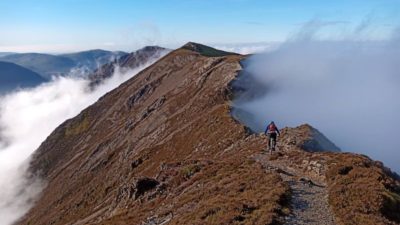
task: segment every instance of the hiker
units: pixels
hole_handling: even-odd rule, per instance
[[[265,135],[267,135],[269,137],[268,142],[268,148],[272,154],[272,151],[275,151],[275,147],[277,138],[280,134],[279,130],[275,124],[274,121],[271,121],[271,122],[267,127],[265,131]]]

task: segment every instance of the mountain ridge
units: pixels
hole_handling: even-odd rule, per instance
[[[189,42],[184,45],[180,48],[190,50],[198,53],[204,56],[213,57],[218,57],[232,55],[240,55],[240,54],[216,49],[205,45],[193,42]]]
[[[49,80],[53,74],[54,75],[61,74],[69,72],[70,68],[74,67],[75,65],[74,61],[65,57],[57,56],[48,54],[36,53],[20,53],[16,54],[8,55],[0,57],[0,61],[12,62],[16,64],[27,68],[41,75],[45,79]]]
[[[56,55],[40,53],[22,53],[8,54],[0,57],[0,61],[11,62],[27,68],[39,74],[44,78],[48,80],[55,75],[67,75],[72,69],[77,68],[81,68],[85,69],[87,73],[95,69],[99,66],[103,64],[113,60],[127,54],[128,53],[117,51],[116,52],[96,49],[94,50],[89,50],[80,52]]]
[[[126,72],[127,70],[131,70],[137,68],[150,62],[152,59],[161,57],[165,53],[171,50],[162,47],[156,46],[146,46],[133,52],[125,55],[119,58],[100,67],[87,77],[91,80],[91,86],[95,86],[99,84],[106,79],[110,78],[118,68],[123,70],[119,72]]]
[[[171,52],[152,65],[101,98],[96,103],[82,111],[78,116],[63,123],[46,139],[35,153],[31,162],[31,171],[45,179],[48,184],[32,209],[18,224],[170,224],[283,224],[293,209],[293,187],[281,177],[283,173],[289,173],[291,169],[316,183],[325,185],[325,190],[329,195],[324,201],[329,204],[338,224],[358,224],[362,221],[371,221],[363,224],[397,224],[400,220],[396,210],[400,207],[399,181],[380,163],[359,155],[347,153],[318,152],[305,151],[305,143],[315,137],[309,125],[284,129],[277,148],[282,152],[261,159],[261,164],[256,160],[265,148],[267,139],[252,132],[232,116],[231,100],[235,95],[232,82],[240,77],[241,61],[246,57],[239,55],[207,56],[194,49],[181,48]],[[286,166],[282,169],[265,167],[264,162],[273,162]],[[311,145],[313,149],[323,145]]]
[[[96,69],[105,64],[113,61],[128,54],[128,53],[120,51],[110,51],[99,49],[92,49],[94,50],[90,50],[73,53],[64,54],[58,55],[61,56],[66,57],[74,61],[75,62],[77,66],[84,66],[88,67],[88,70],[91,71]]]
[[[3,94],[9,91],[16,90],[14,89],[28,87],[33,87],[47,81],[38,74],[28,69],[13,63],[5,62],[0,62],[0,94]]]

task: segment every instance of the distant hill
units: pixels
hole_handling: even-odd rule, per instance
[[[79,75],[87,75],[102,65],[122,56],[127,54],[127,53],[116,51],[116,52],[101,50],[92,50],[88,51],[74,53],[57,55],[34,53],[9,54],[4,56],[0,56],[0,61],[11,62],[27,68],[41,75],[43,78],[48,79],[55,75],[67,75],[70,71],[76,69],[79,73]]]
[[[70,69],[76,66],[76,63],[72,60],[66,57],[50,55],[51,54],[31,53],[24,53],[20,54],[16,54],[8,55],[0,57],[0,61],[5,61],[14,63],[27,68],[39,74],[46,79],[50,79],[52,75],[60,75],[68,73]]]
[[[0,52],[0,57],[13,54],[17,54],[16,53],[10,52]]]
[[[26,68],[20,66],[13,63],[5,62],[0,62],[0,94],[13,90],[19,87],[32,87],[37,85],[46,81],[46,80],[36,73]]]
[[[128,54],[128,53],[120,51],[107,51],[99,49],[95,49],[97,50],[92,50],[74,53],[60,55],[60,56],[68,58],[74,61],[77,65],[78,66],[85,66],[89,68],[90,70],[94,70],[98,68],[102,65],[108,63]]]

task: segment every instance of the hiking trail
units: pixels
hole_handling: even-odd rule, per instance
[[[326,186],[323,184],[317,184],[311,179],[305,176],[299,171],[294,168],[289,166],[288,162],[284,159],[276,160],[270,160],[270,156],[267,154],[259,154],[255,156],[255,160],[259,162],[267,171],[275,171],[279,173],[283,181],[287,182],[291,190],[291,194],[290,205],[291,211],[290,215],[285,217],[285,224],[290,225],[336,225],[333,213],[328,204],[328,192]]]

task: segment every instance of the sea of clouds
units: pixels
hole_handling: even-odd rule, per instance
[[[309,24],[272,51],[252,56],[243,62],[246,79],[242,78],[235,85],[246,90],[241,96],[234,101],[234,114],[256,132],[262,132],[269,121],[274,121],[280,126],[296,126],[304,123],[308,123],[320,130],[344,151],[355,152],[365,154],[376,160],[380,160],[396,171],[400,172],[400,148],[397,142],[399,136],[398,131],[400,124],[400,59],[400,39],[399,32],[395,30],[392,37],[386,40],[366,40],[365,35],[357,39],[355,33],[337,40],[322,40],[316,37],[315,33],[319,30]]]

